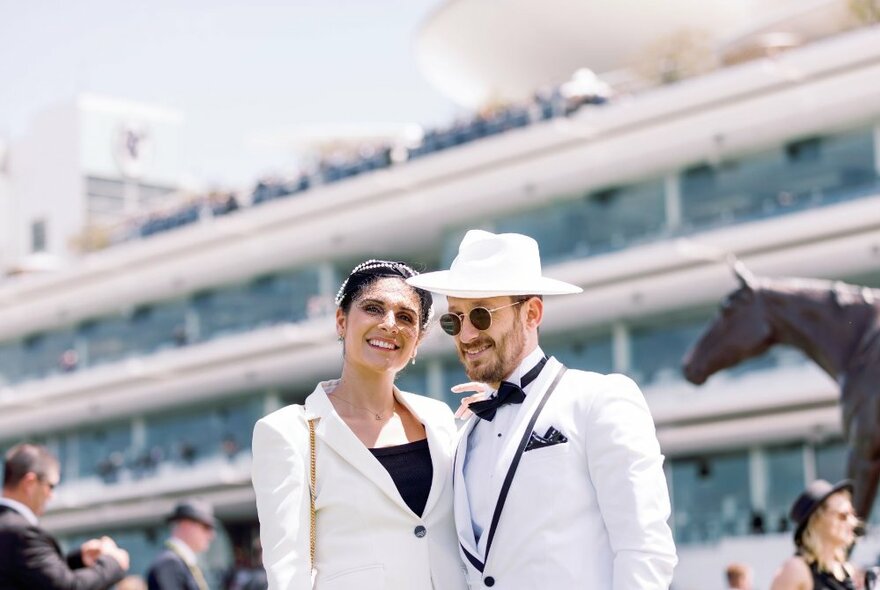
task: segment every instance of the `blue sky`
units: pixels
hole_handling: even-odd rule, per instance
[[[418,26],[439,0],[316,0],[263,3],[214,0],[122,2],[118,0],[32,1],[0,0],[0,136],[9,138],[25,132],[28,120],[42,108],[71,99],[77,92],[90,92],[171,107],[185,114],[183,145],[187,170],[195,179],[214,184],[243,184],[265,172],[283,169],[292,156],[264,146],[266,138],[303,125],[390,123],[442,123],[452,118],[458,109],[423,79],[411,51]]]

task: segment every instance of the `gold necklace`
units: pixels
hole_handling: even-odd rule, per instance
[[[352,407],[369,413],[374,416],[375,420],[379,421],[383,419],[385,412],[379,413],[375,411],[365,407],[359,406],[334,393],[330,395],[332,395],[336,399],[342,401]],[[391,406],[388,411],[390,416],[393,410],[396,400],[393,398]]]

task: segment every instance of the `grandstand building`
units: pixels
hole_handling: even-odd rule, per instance
[[[752,563],[760,587],[793,548],[784,517],[793,498],[812,478],[841,479],[845,465],[836,385],[798,352],[783,348],[716,376],[699,388],[684,382],[680,359],[736,281],[726,265],[693,258],[680,240],[736,255],[758,275],[820,277],[880,287],[880,27],[839,31],[771,56],[744,59],[745,36],[730,41],[739,58],[667,85],[629,84],[633,92],[554,111],[553,102],[538,102],[469,128],[429,134],[410,156],[353,163],[331,177],[320,175],[216,219],[174,227],[83,256],[56,273],[11,276],[0,283],[0,449],[25,439],[46,443],[62,457],[63,481],[43,522],[69,542],[108,532],[133,554],[133,571],[142,573],[165,537],[163,517],[181,497],[199,495],[213,502],[225,529],[206,559],[215,577],[250,551],[258,529],[250,476],[250,435],[255,420],[282,405],[301,402],[318,381],[338,374],[341,351],[332,325],[333,295],[353,264],[372,257],[399,259],[430,269],[448,265],[466,228],[524,232],[540,241],[546,274],[584,287],[583,294],[547,299],[541,345],[571,367],[630,374],[642,387],[658,428],[673,504],[672,524],[680,556],[674,588],[722,588],[723,565],[735,559]],[[422,346],[418,360],[399,379],[400,387],[456,403],[448,388],[464,378],[447,335],[435,328]],[[6,182],[0,168],[0,212],[16,206],[15,177]],[[875,561],[880,537],[869,535],[854,554],[860,564]],[[422,34],[438,34],[430,19]]]

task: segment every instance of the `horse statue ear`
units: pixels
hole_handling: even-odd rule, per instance
[[[739,281],[742,287],[752,290],[757,286],[757,280],[754,274],[739,260],[732,254],[728,256],[728,262],[730,265],[732,270]]]

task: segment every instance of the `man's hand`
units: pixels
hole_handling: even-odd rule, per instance
[[[470,382],[456,385],[451,388],[452,393],[457,393],[476,392],[473,394],[462,398],[460,406],[455,413],[455,417],[462,420],[468,419],[473,414],[469,409],[469,405],[474,402],[486,399],[491,388],[487,384],[479,382]]]
[[[127,551],[119,547],[110,536],[104,536],[99,539],[90,539],[81,545],[81,549],[83,564],[87,567],[92,567],[100,556],[107,555],[113,558],[118,562],[122,569],[128,571],[130,564],[130,557]]]
[[[99,539],[91,539],[81,544],[81,557],[85,567],[92,567],[103,552],[103,541]]]

